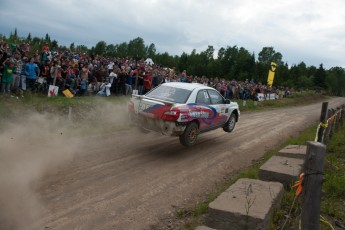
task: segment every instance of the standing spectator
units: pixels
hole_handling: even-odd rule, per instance
[[[104,82],[104,79],[106,79],[108,75],[107,69],[106,69],[104,65],[100,65],[102,66],[97,70],[96,71],[94,75],[94,77],[96,77],[98,82],[100,83],[100,84]]]
[[[187,82],[187,77],[186,70],[184,70],[180,76],[178,80],[180,82]]]
[[[75,70],[71,64],[70,67],[69,65],[67,69],[66,82],[66,88],[70,90],[73,94],[76,94],[75,85],[76,87],[76,68]]]
[[[144,93],[144,74],[145,74],[141,69],[137,69],[138,73],[137,85],[138,93],[139,95],[143,95]]]
[[[16,95],[20,91],[19,88],[21,81],[21,76],[23,68],[23,62],[21,58],[21,54],[19,52],[15,52],[14,57],[15,65],[16,69],[13,75],[12,86],[11,85],[12,93],[13,91]]]
[[[134,76],[134,72],[132,71],[131,70],[126,79],[125,86],[126,90],[125,88],[125,95],[131,95],[132,93],[132,87],[134,78],[133,74]]]
[[[15,71],[15,69],[14,62],[8,59],[4,64],[4,68],[2,78],[1,87],[1,91],[4,95],[5,93],[10,94],[10,90],[12,81],[13,74]]]
[[[109,78],[109,83],[113,84],[115,78],[116,80],[117,78],[117,76],[116,69],[114,69],[110,72],[109,76],[108,80]]]
[[[81,64],[80,67],[81,67],[80,71],[79,86],[79,95],[84,95],[84,94],[88,89],[88,84],[90,76],[90,71],[88,66],[83,64]]]
[[[153,87],[152,85],[153,89],[154,88],[161,84],[162,84],[163,81],[162,72],[157,70],[154,70],[152,74],[153,79],[152,82]]]
[[[225,81],[223,79],[220,84],[220,92],[225,99],[227,96],[227,89],[228,87]]]
[[[36,82],[37,76],[39,76],[39,69],[36,63],[34,63],[34,59],[35,58],[31,57],[29,63],[27,63],[25,67],[26,79],[26,86],[29,91],[33,90],[35,82]]]
[[[48,60],[46,60],[42,68],[41,76],[47,81],[51,80],[50,79],[50,61]]]
[[[108,70],[108,74],[109,74],[113,71],[114,67],[115,64],[113,60],[110,60],[107,66]]]
[[[147,72],[149,73],[145,74],[144,79],[144,88],[145,92],[142,94],[144,94],[149,91],[151,90],[152,86],[152,76],[151,72]]]
[[[25,44],[25,55],[28,56],[30,52],[30,48],[31,48],[29,43],[27,41]]]
[[[43,45],[42,50],[42,52],[48,52],[49,51],[49,47],[48,43],[45,43],[45,45]]]

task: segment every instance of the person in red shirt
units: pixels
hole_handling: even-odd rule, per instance
[[[152,75],[151,71],[148,71],[144,76],[144,81],[143,83],[145,88],[145,92],[144,94],[149,91],[151,90],[152,84]]]
[[[44,46],[43,44],[42,51],[45,52],[49,52],[49,46],[47,42]]]

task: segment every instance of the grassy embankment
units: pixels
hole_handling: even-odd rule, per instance
[[[336,130],[327,146],[327,150],[325,164],[324,174],[325,181],[323,185],[323,194],[321,206],[321,214],[325,221],[321,221],[321,229],[332,229],[329,224],[339,227],[335,229],[345,229],[345,120],[344,124]],[[223,192],[240,178],[244,178],[259,179],[258,172],[260,167],[272,156],[276,154],[279,150],[288,145],[305,145],[309,141],[314,141],[318,124],[314,124],[299,135],[295,137],[291,137],[275,149],[268,150],[260,161],[254,163],[252,166],[241,171],[236,175],[226,181],[222,184],[217,184],[213,192],[208,194],[204,200],[197,203],[193,209],[182,209],[177,212],[177,215],[180,219],[180,225],[179,229],[194,229],[196,226],[203,225],[205,221],[205,215],[207,212],[209,203],[213,201],[217,196]],[[281,208],[275,212],[270,225],[271,230],[282,229],[283,225],[285,230],[291,229],[292,230],[299,229],[301,209],[302,209],[300,198],[297,198],[295,204],[292,206],[295,195],[295,191],[291,190],[291,188],[287,188],[281,203]],[[314,100],[312,95],[305,96],[301,95],[281,101],[270,101],[262,103],[262,107],[252,109],[250,104],[247,110],[252,110],[274,108],[312,103]],[[321,97],[315,100],[320,102],[325,99]],[[264,103],[269,103],[266,107]]]

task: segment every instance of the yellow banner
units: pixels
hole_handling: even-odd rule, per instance
[[[275,62],[271,62],[269,71],[268,76],[267,84],[268,86],[272,86],[274,79],[275,72],[277,67],[277,64]]]
[[[74,95],[73,95],[69,89],[67,89],[63,91],[63,94],[68,98],[73,98]]]

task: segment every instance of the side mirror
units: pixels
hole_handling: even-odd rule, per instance
[[[230,99],[226,99],[225,102],[225,104],[230,104],[231,103]]]

